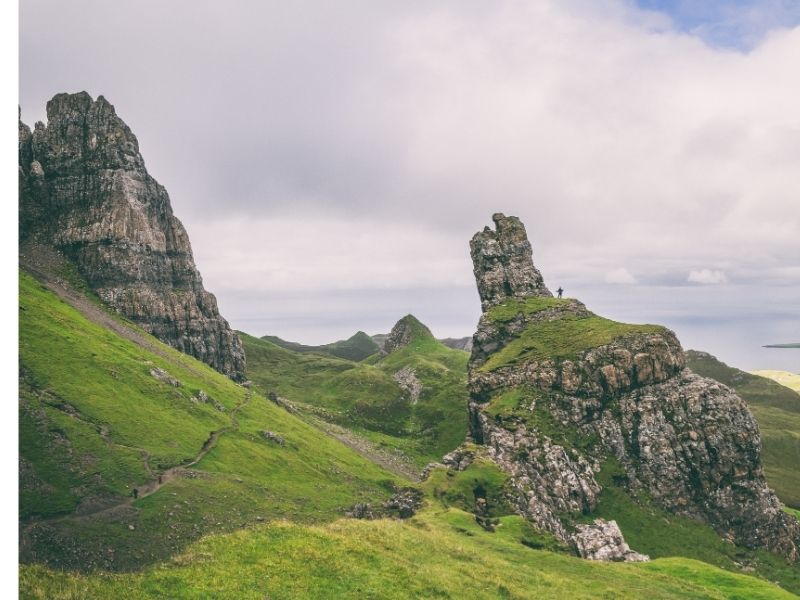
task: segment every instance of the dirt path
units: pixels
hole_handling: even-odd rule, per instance
[[[173,479],[181,476],[202,460],[216,445],[219,438],[227,432],[238,429],[239,425],[236,413],[246,406],[252,399],[252,391],[247,388],[244,400],[231,410],[230,415],[231,424],[217,431],[212,431],[200,450],[190,462],[177,466],[169,468],[157,475],[153,473],[149,464],[150,454],[142,448],[125,446],[143,452],[146,469],[154,479],[137,487],[137,496],[123,499],[109,506],[105,506],[89,512],[81,513],[74,512],[70,514],[49,518],[32,520],[20,528],[20,551],[22,555],[30,545],[30,535],[33,529],[38,525],[62,522],[69,520],[78,522],[92,520],[102,516],[112,514],[128,507],[133,506],[134,502],[153,494]]]
[[[202,460],[216,445],[219,438],[227,432],[238,429],[238,421],[236,417],[236,413],[250,402],[252,395],[251,391],[247,389],[245,398],[242,402],[232,409],[230,414],[231,424],[217,431],[212,431],[209,437],[204,443],[199,453],[188,463],[167,469],[155,477],[155,479],[143,485],[137,487],[138,499],[146,497],[156,492],[164,485],[177,476],[180,476]],[[132,504],[133,498],[126,500],[126,504]]]

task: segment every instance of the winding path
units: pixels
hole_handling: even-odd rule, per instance
[[[199,462],[215,447],[219,438],[229,431],[237,430],[239,426],[236,413],[247,405],[252,397],[252,392],[248,389],[242,402],[232,409],[230,413],[231,424],[217,431],[212,431],[200,450],[191,461],[182,465],[169,468],[156,476],[152,471],[149,464],[150,454],[142,448],[128,447],[143,452],[144,456],[145,467],[154,478],[145,484],[137,487],[138,494],[136,498],[130,497],[124,498],[113,504],[105,506],[89,512],[76,513],[32,520],[20,527],[20,550],[21,554],[30,547],[30,535],[33,529],[39,525],[67,521],[84,521],[115,512],[125,507],[132,506],[135,502],[156,492],[173,479],[182,475]]]
[[[151,340],[148,335],[111,314],[76,290],[60,277],[53,275],[64,259],[45,247],[28,245],[20,255],[20,265],[43,285],[82,314],[87,319],[135,343],[145,349],[173,362],[177,359]],[[123,498],[111,505],[106,505],[87,512],[73,512],[69,514],[32,520],[20,525],[20,553],[30,546],[30,533],[38,525],[72,520],[77,521],[88,520],[133,505],[135,501],[153,494],[174,478],[180,476],[202,460],[216,445],[221,436],[239,427],[236,414],[249,403],[252,397],[252,390],[246,389],[244,399],[230,411],[230,425],[216,431],[212,431],[197,454],[189,462],[169,468],[159,474],[154,473],[150,465],[150,453],[143,448],[121,444],[111,441],[107,428],[99,427],[98,431],[104,442],[142,452],[145,471],[153,478],[146,483],[137,487],[137,497]],[[203,375],[188,364],[181,362],[181,366],[196,375]],[[70,415],[94,427],[98,426],[75,413]]]

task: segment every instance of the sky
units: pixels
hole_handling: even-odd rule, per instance
[[[257,335],[271,334],[309,344],[349,337],[354,331],[387,332],[401,316],[413,312],[440,337],[472,335],[480,313],[467,242],[499,212],[519,216],[527,226],[536,264],[551,289],[560,287],[596,312],[622,321],[664,323],[676,331],[685,347],[706,350],[737,367],[800,370],[800,350],[761,349],[762,344],[800,342],[800,7],[796,0],[693,2],[686,0],[453,0],[377,3],[369,0],[272,2],[25,0],[20,7],[20,106],[26,123],[45,119],[45,102],[57,92],[103,94],[136,134],[149,172],[168,189],[175,213],[186,225],[206,287],[217,296],[222,313],[236,328]]]

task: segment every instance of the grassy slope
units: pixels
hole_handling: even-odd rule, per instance
[[[347,427],[388,449],[400,451],[419,467],[438,459],[463,441],[467,428],[466,353],[448,348],[429,336],[419,336],[408,346],[383,357],[375,355],[361,363],[309,353],[297,353],[245,334],[240,334],[248,359],[248,375],[264,393],[274,391],[306,410],[324,419]],[[402,367],[412,367],[423,384],[423,391],[417,403],[412,405],[392,377]]]
[[[91,322],[25,274],[20,275],[20,445],[21,459],[20,519],[52,518],[71,512],[80,503],[117,503],[129,496],[132,488],[153,479],[144,468],[144,455],[150,454],[150,465],[155,472],[186,462],[197,455],[212,430],[230,429],[194,469],[196,476],[175,478],[154,494],[134,502],[134,507],[89,519],[50,521],[34,526],[30,556],[67,566],[131,568],[172,554],[203,533],[235,529],[260,519],[289,518],[299,521],[320,522],[336,518],[355,502],[379,500],[388,496],[395,478],[359,455],[256,394],[231,422],[231,409],[247,400],[247,391],[209,367],[150,338],[162,357]],[[149,370],[159,366],[183,384],[177,388],[154,378]],[[224,412],[189,399],[201,389],[225,408]],[[287,441],[283,447],[268,441],[259,434],[263,429],[275,432]]]
[[[663,327],[656,325],[635,325],[620,323],[594,315],[579,317],[566,312],[562,317],[551,321],[544,321],[528,327],[501,349],[491,355],[480,370],[486,371],[542,359],[552,359],[559,360],[576,358],[585,350],[612,342],[615,338],[638,333],[656,333],[664,331]],[[569,304],[571,300],[546,297],[535,297],[523,299],[508,299],[501,305],[491,308],[485,316],[490,320],[500,325],[513,319],[519,314],[529,315],[552,308]]]
[[[769,379],[744,372],[728,366],[709,354],[687,351],[687,365],[700,375],[711,377],[735,389],[748,404],[757,420],[762,437],[764,469],[769,483],[784,503],[795,508],[800,508],[800,423],[800,394]]]
[[[146,450],[162,468],[194,456],[209,430],[232,427],[195,469],[195,477],[177,477],[121,515],[50,523],[55,535],[38,556],[63,565],[127,568],[167,559],[138,573],[114,574],[102,570],[86,576],[27,564],[20,569],[21,598],[199,598],[203,597],[286,598],[324,597],[379,598],[452,597],[497,598],[534,597],[773,598],[790,597],[766,582],[721,571],[700,563],[675,558],[646,565],[603,565],[525,546],[547,547],[549,543],[516,516],[501,516],[496,533],[487,533],[458,507],[469,508],[476,482],[486,488],[491,508],[501,515],[503,475],[479,461],[468,471],[451,475],[439,469],[426,484],[433,506],[411,521],[330,521],[353,501],[376,501],[385,495],[393,480],[372,464],[255,394],[231,422],[230,409],[248,399],[245,390],[197,361],[152,341],[164,356],[154,354],[91,323],[24,274],[20,278],[22,395],[21,454],[28,461],[27,484],[35,483],[44,496],[35,512],[21,496],[22,514],[68,512],[86,493],[113,499],[149,478],[141,460]],[[187,399],[201,388],[228,410],[223,413],[206,404],[195,405]],[[183,384],[177,388],[156,380],[148,373],[154,365],[166,370]],[[284,448],[265,442],[258,433],[266,428],[286,438]],[[257,518],[280,519],[268,525],[252,526]],[[192,542],[204,533],[241,529],[224,535],[214,534]],[[68,556],[78,546],[83,554]],[[108,560],[109,548],[117,558]]]
[[[54,600],[70,598],[196,598],[219,597],[288,599],[293,598],[475,598],[566,598],[577,599],[618,598],[689,599],[693,598],[790,599],[792,595],[763,580],[727,572],[696,561],[674,558],[643,564],[603,564],[527,547],[519,542],[532,533],[521,517],[502,517],[494,534],[482,530],[471,516],[459,510],[432,507],[409,521],[386,520],[370,521],[342,520],[327,525],[309,526],[280,522],[223,536],[211,536],[195,544],[170,561],[137,574],[85,576],[59,573],[35,565],[21,568],[22,597]]]

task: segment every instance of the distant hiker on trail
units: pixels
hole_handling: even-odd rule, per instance
[[[161,484],[162,484],[162,475],[159,475],[158,478],[158,483]]]
[[[139,494],[138,488],[134,488],[132,491],[133,498],[136,499],[138,498],[138,494]]]
[[[563,288],[559,287],[557,291],[558,297],[558,298],[562,298],[563,292],[564,292]]]

